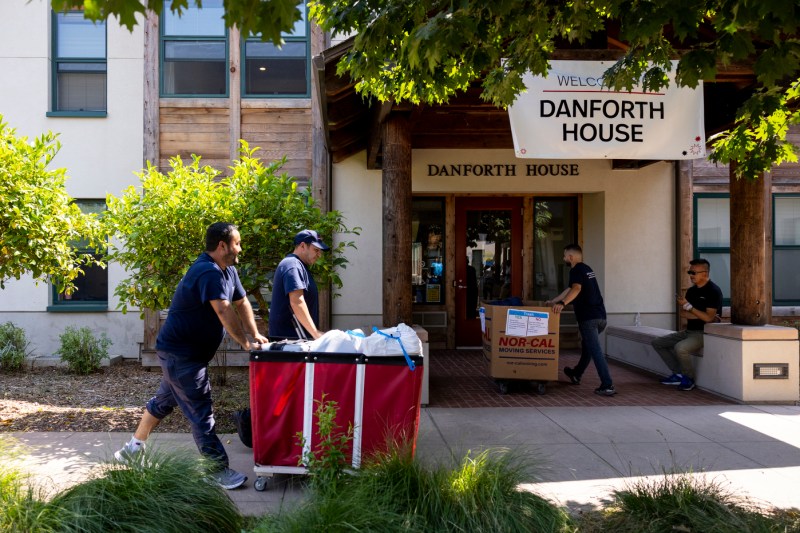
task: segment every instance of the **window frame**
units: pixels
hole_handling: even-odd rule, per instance
[[[730,193],[693,193],[693,229],[693,258],[698,258],[703,256],[703,254],[720,254],[725,253],[728,255],[730,264],[730,244],[726,247],[699,246],[698,231],[698,200],[708,198],[724,198],[728,200],[729,204],[729,213],[730,211]],[[730,306],[730,297],[723,297],[723,306]],[[730,278],[730,272],[728,277]]]
[[[165,34],[165,28],[164,17],[167,11],[163,11],[159,18],[159,98],[228,98],[230,95],[230,78],[228,66],[230,61],[230,54],[229,43],[230,29],[224,25],[224,34],[220,36],[214,35],[169,35]],[[225,51],[224,66],[223,71],[225,75],[225,89],[224,94],[192,93],[167,93],[164,86],[165,82],[164,69],[167,42],[188,42],[190,41],[215,42],[223,42]],[[196,6],[191,6],[184,11],[184,15],[187,10],[198,9]]]
[[[303,99],[307,99],[311,97],[311,85],[312,81],[311,64],[311,27],[308,15],[308,8],[303,4],[305,23],[305,35],[300,37],[285,33],[281,35],[286,43],[300,42],[305,43],[306,55],[305,53],[306,67],[306,91],[302,94],[283,93],[273,94],[251,94],[247,92],[247,61],[246,48],[248,41],[253,42],[260,42],[260,37],[256,36],[241,39],[240,48],[241,65],[240,72],[241,77],[240,86],[240,96],[244,99],[277,99],[282,98]]]
[[[108,113],[108,26],[105,20],[94,24],[103,24],[104,38],[104,55],[102,59],[96,58],[82,58],[58,57],[58,31],[59,27],[58,18],[59,13],[51,9],[51,74],[51,87],[50,110],[45,113],[47,117],[68,117],[101,118],[107,117]],[[58,68],[60,63],[105,64],[106,87],[105,110],[62,110],[58,108]],[[83,13],[83,10],[71,10],[67,13]]]
[[[47,308],[47,312],[107,312],[109,308],[109,304],[108,267],[103,269],[106,274],[106,280],[107,288],[105,301],[101,300],[88,301],[74,300],[59,300],[59,294],[57,286],[50,282],[50,290],[51,294],[50,303]],[[76,199],[75,203],[79,204],[103,206],[104,211],[107,207],[105,199],[94,199],[84,198],[82,199]],[[93,247],[85,246],[76,246],[77,250],[82,253],[90,252],[96,255],[103,255],[103,251],[99,252]]]
[[[784,306],[793,306],[800,305],[800,299],[779,299],[776,294],[775,287],[775,252],[782,250],[800,250],[800,245],[778,245],[775,240],[776,230],[776,204],[775,200],[779,198],[796,198],[800,199],[800,193],[777,193],[772,195],[772,258],[772,301],[773,305]]]

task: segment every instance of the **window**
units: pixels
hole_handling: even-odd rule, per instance
[[[57,291],[55,285],[52,286],[52,306],[47,309],[51,311],[106,311],[108,307],[108,269],[93,265],[83,267],[84,273],[74,280],[76,290],[70,295]],[[102,213],[106,207],[105,200],[77,200],[76,202],[84,213]],[[90,252],[96,257],[101,256],[83,242],[78,242],[73,245],[81,252]]]
[[[244,71],[243,89],[245,96],[296,97],[307,97],[309,93],[309,69],[310,59],[308,35],[309,34],[305,6],[303,6],[303,19],[298,21],[291,33],[283,34],[285,43],[280,49],[270,42],[263,42],[257,37],[247,39],[244,43],[243,57]]]
[[[566,245],[577,242],[577,198],[537,197],[534,201],[534,300],[548,300],[559,293],[568,285],[569,275],[569,268],[563,263],[563,250]]]
[[[441,304],[445,301],[444,297],[445,247],[444,239],[445,217],[445,204],[443,199],[437,198],[414,198],[412,202],[412,248],[411,252],[412,266],[412,301],[421,304]]]
[[[776,195],[773,199],[773,299],[776,304],[795,305],[800,303],[800,271],[797,267],[800,262],[800,195]]]
[[[710,274],[711,280],[719,286],[723,295],[723,304],[730,305],[730,205],[729,194],[697,194],[695,198],[695,233],[694,238],[695,252],[694,257],[707,259],[711,265]]]
[[[57,115],[62,113],[91,115],[101,113],[104,117],[107,107],[106,22],[93,22],[85,19],[82,11],[71,11],[63,13],[53,13],[53,94],[51,115]]]
[[[222,0],[204,0],[202,9],[191,7],[184,10],[181,17],[166,9],[162,16],[161,30],[162,36],[161,56],[162,60],[161,96],[227,96],[228,89],[227,64],[227,32],[223,18],[224,12]]]

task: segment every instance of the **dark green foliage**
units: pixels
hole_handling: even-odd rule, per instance
[[[129,466],[106,464],[99,475],[58,495],[52,502],[73,517],[61,525],[61,531],[67,532],[104,533],[112,531],[120,533],[182,533],[193,531],[208,533],[240,533],[242,519],[236,507],[224,490],[209,480],[208,473],[211,466],[194,452],[180,453],[145,450],[141,461]]]
[[[88,327],[77,328],[69,325],[60,336],[60,348],[56,353],[66,362],[70,371],[79,374],[89,374],[100,369],[102,360],[108,356],[108,347],[113,343],[103,332],[98,339]]]
[[[23,329],[10,322],[0,324],[0,371],[13,371],[21,369],[28,354],[30,344]]]

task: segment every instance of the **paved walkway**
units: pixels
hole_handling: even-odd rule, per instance
[[[753,406],[728,404],[696,406],[663,406],[423,408],[417,449],[420,460],[434,462],[462,456],[468,450],[478,451],[488,447],[502,447],[524,453],[536,460],[525,487],[575,510],[602,505],[613,489],[622,487],[638,476],[658,476],[671,471],[700,472],[763,505],[800,508],[800,495],[795,486],[800,476],[800,406]],[[21,460],[39,484],[51,493],[84,479],[99,462],[108,458],[129,435],[121,433],[11,433],[30,450]],[[242,445],[236,435],[223,437],[234,468],[251,474],[245,486],[229,493],[244,514],[256,515],[279,510],[282,506],[295,504],[303,495],[301,477],[282,477],[263,492],[253,490],[253,452]],[[150,445],[194,447],[190,434],[155,434]]]

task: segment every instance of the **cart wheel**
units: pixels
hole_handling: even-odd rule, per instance
[[[498,383],[499,393],[502,395],[506,395],[509,391],[509,385],[507,381],[499,381]]]
[[[260,491],[265,491],[267,487],[267,479],[266,477],[258,476],[254,483],[254,489],[257,491],[262,492]]]
[[[539,395],[544,395],[546,391],[546,384],[543,382],[538,382],[536,385],[536,393]]]

